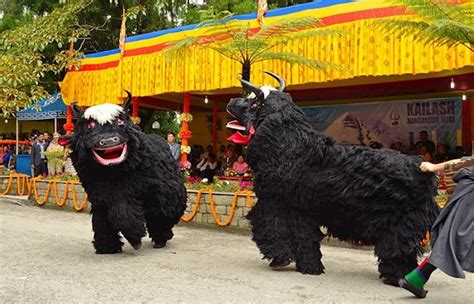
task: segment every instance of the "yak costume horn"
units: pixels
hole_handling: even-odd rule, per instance
[[[283,92],[286,86],[285,81],[284,79],[283,79],[279,76],[273,73],[268,71],[265,71],[263,72],[269,75],[275,79],[279,82],[279,92]]]
[[[72,104],[71,102],[71,106],[74,113],[78,119],[82,117],[84,113],[84,109],[81,107],[77,105],[77,102],[73,102]]]
[[[240,81],[243,87],[247,92],[251,92],[255,94],[257,99],[263,101],[265,98],[263,91],[257,86],[243,79],[240,79]]]
[[[126,90],[124,91],[127,93],[127,97],[124,101],[122,105],[123,110],[124,108],[125,113],[128,113],[130,108],[130,104],[132,99],[132,96],[130,92]]]

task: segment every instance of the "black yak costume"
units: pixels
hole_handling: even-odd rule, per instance
[[[98,254],[118,253],[123,251],[119,231],[136,250],[141,247],[141,238],[145,236],[147,229],[156,249],[164,247],[169,239],[173,237],[172,228],[180,219],[186,207],[186,192],[177,162],[172,156],[170,149],[165,140],[156,135],[145,135],[131,122],[128,112],[131,95],[127,92],[128,96],[123,105],[105,104],[90,107],[85,112],[74,104],[73,108],[79,118],[70,143],[72,150],[71,158],[84,188],[92,205],[92,224],[94,232],[94,246]]]
[[[314,130],[305,114],[293,103],[289,94],[283,92],[285,82],[274,74],[266,72],[281,82],[279,90],[269,87],[260,88],[241,79],[244,89],[252,94],[246,98],[234,98],[228,104],[227,111],[238,120],[228,123],[227,127],[240,131],[228,138],[236,143],[248,144],[248,161],[255,175],[254,188],[258,201],[247,216],[252,226],[253,238],[264,257],[271,261],[270,267],[283,267],[294,261],[299,272],[318,275],[325,271],[321,259],[320,242],[325,236],[320,229],[321,225],[327,228],[327,234],[344,241],[359,242],[368,245],[375,245],[375,254],[378,258],[380,276],[385,283],[398,286],[397,281],[417,265],[417,254],[423,252],[420,243],[436,218],[439,211],[433,199],[436,186],[435,175],[420,172],[421,159],[408,157],[392,150],[377,150],[364,147],[336,144],[332,138]]]

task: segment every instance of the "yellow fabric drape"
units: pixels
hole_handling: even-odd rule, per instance
[[[306,57],[339,64],[343,70],[318,71],[304,66],[294,66],[278,61],[268,61],[257,63],[252,66],[252,81],[261,85],[272,81],[261,72],[265,70],[272,71],[282,76],[289,85],[301,85],[346,79],[362,76],[380,76],[428,73],[461,68],[474,65],[474,54],[464,46],[448,47],[426,46],[416,41],[413,36],[401,36],[394,34],[387,34],[375,28],[371,19],[335,25],[329,28],[344,30],[347,34],[340,36],[310,37],[294,41],[286,45],[277,46],[276,50],[301,54]],[[78,101],[80,105],[89,106],[105,102],[119,103],[118,97],[124,95],[123,88],[131,91],[134,96],[151,96],[171,92],[210,91],[240,86],[237,77],[242,71],[239,63],[226,58],[212,50],[194,47],[186,58],[175,58],[172,62],[166,59],[163,51],[135,56],[125,56],[118,66],[102,70],[69,72],[61,84],[61,90],[66,103]]]

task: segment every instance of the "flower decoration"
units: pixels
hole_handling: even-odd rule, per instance
[[[191,152],[191,147],[187,145],[181,145],[181,153],[183,153],[190,154]]]
[[[185,163],[181,162],[180,161],[179,167],[180,165],[180,170],[187,170],[191,168],[191,163],[188,161],[184,162]]]
[[[183,130],[178,133],[178,137],[181,139],[190,139],[192,136],[192,132],[188,130]]]
[[[17,141],[15,140],[9,140],[5,139],[7,140],[0,140],[0,145],[15,145]],[[29,141],[18,141],[18,144],[21,145],[31,145],[31,142]]]
[[[137,125],[140,124],[141,120],[140,117],[131,117],[131,122],[132,120],[133,124]]]
[[[183,122],[191,122],[193,120],[193,116],[189,113],[182,113],[180,116],[180,121]]]
[[[242,181],[240,185],[240,188],[243,190],[251,190],[253,187],[253,182],[251,181]]]

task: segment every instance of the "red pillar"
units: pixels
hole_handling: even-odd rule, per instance
[[[217,152],[217,128],[218,110],[218,105],[216,100],[214,100],[213,103],[213,115],[212,134],[212,145],[214,154],[218,153]]]
[[[472,150],[471,146],[474,141],[474,97],[470,98],[462,103],[462,144],[465,152],[470,154]]]
[[[66,134],[70,134],[74,130],[73,117],[72,108],[69,104],[69,106],[67,106],[66,117],[66,122],[63,127],[66,132]]]
[[[188,125],[190,120],[182,120],[182,124],[180,134],[179,132],[179,136],[181,139],[181,147],[188,147],[189,145],[189,140],[191,137],[191,131],[189,131],[189,125]],[[184,95],[183,114],[189,114],[190,112],[190,106],[191,96],[189,92],[185,92]],[[187,153],[183,152],[182,151],[180,161],[183,166],[187,163]]]
[[[132,97],[132,115],[131,115],[133,123],[135,124],[139,124],[140,123],[139,114],[139,97]]]

